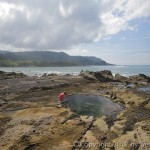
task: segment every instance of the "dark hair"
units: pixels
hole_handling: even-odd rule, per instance
[[[67,92],[64,92],[65,95],[67,95]]]

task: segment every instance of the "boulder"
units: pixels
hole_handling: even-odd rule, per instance
[[[18,74],[14,72],[8,72],[7,75],[10,76],[16,76]]]
[[[48,76],[47,73],[45,73],[41,76],[43,77],[47,77]]]
[[[84,71],[82,70],[80,74],[81,76],[88,80],[94,81],[92,80],[98,80],[102,82],[109,82],[114,81],[114,78],[111,72],[112,71],[106,70],[94,72],[92,71]]]
[[[92,81],[96,80],[96,79],[93,74],[95,73],[91,71],[83,71],[83,69],[80,73],[80,77],[81,76],[85,79]]]
[[[102,76],[109,77],[113,77],[112,72],[109,70],[104,70],[100,71],[100,73]]]
[[[128,81],[129,79],[128,78],[121,75],[117,73],[116,75],[115,73],[115,78],[116,80],[124,82],[124,81]]]
[[[135,82],[150,82],[150,77],[143,74],[138,74],[140,75],[134,75],[129,77],[129,79]]]
[[[0,71],[0,75],[4,75],[6,73],[4,71]]]
[[[93,73],[95,78],[102,82],[109,82],[114,81],[114,78],[111,72],[112,71],[106,70],[102,70],[104,71],[96,72]]]

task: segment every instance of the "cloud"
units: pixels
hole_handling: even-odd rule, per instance
[[[124,30],[133,30],[135,26],[131,26],[130,23],[133,19],[150,16],[150,0],[113,0],[68,0],[43,0],[45,1],[37,0],[12,0],[14,1],[6,0],[0,0],[0,49],[25,50],[57,50],[70,49],[81,44],[91,43],[94,41],[98,41],[104,38],[104,39],[117,33]]]

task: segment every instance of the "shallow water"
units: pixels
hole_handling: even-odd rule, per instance
[[[142,87],[137,90],[141,91],[145,91],[143,92],[150,91],[150,86],[146,87]]]
[[[138,91],[143,92],[147,94],[150,94],[150,86],[146,87],[142,87],[138,89]]]
[[[71,109],[72,110],[76,112],[77,114],[82,115],[95,116],[110,115],[117,112],[119,113],[121,110],[121,106],[118,104],[113,102],[109,99],[101,96],[89,95],[73,95],[68,97],[68,105]]]

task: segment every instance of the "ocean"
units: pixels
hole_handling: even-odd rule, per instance
[[[117,72],[118,73],[122,75],[127,77],[133,75],[140,74],[144,74],[148,76],[150,76],[150,65],[127,65],[119,66],[115,65],[117,66],[87,66],[69,67],[0,67],[1,72],[2,71],[9,72],[23,73],[30,76],[40,76],[44,74],[44,73],[48,73],[48,74],[52,73],[61,74],[70,74],[77,75],[79,74],[81,70],[97,71],[106,70],[110,70],[114,76]]]

